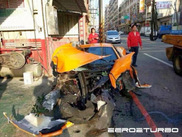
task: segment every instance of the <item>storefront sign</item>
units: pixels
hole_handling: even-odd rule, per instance
[[[156,8],[159,9],[166,9],[171,8],[172,3],[170,2],[172,1],[160,1],[156,3]]]
[[[145,0],[140,0],[139,11],[141,13],[143,13],[145,8]]]

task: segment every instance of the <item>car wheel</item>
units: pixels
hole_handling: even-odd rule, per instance
[[[163,35],[162,34],[158,34],[160,35],[157,37],[161,39]]]
[[[173,65],[175,73],[182,76],[182,56],[178,55],[174,57],[173,61]]]

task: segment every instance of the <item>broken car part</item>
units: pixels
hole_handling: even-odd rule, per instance
[[[53,91],[52,91],[46,95],[42,105],[44,105],[42,106],[50,111],[54,109],[53,108],[56,104],[58,100],[60,97],[60,91],[59,90],[55,90]]]
[[[4,111],[3,115],[7,118],[9,123],[10,123],[17,128],[22,131],[30,135],[35,136],[47,137],[54,136],[62,134],[63,130],[72,126],[74,124],[68,121],[59,119],[53,121],[51,117],[45,117],[43,114],[41,117],[37,117],[33,114],[26,115],[24,119],[20,121],[12,120],[8,117],[6,113]]]
[[[131,65],[132,57],[134,53],[134,52],[131,53],[123,57],[116,60],[114,65],[111,71],[110,72],[109,76],[111,83],[114,88],[116,88],[116,81],[119,76],[126,71],[131,69]]]

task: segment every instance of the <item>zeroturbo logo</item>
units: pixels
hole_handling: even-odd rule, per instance
[[[177,128],[158,128],[154,129],[150,128],[108,128],[108,133],[156,133],[160,132],[163,133],[178,133],[179,131],[179,129]]]

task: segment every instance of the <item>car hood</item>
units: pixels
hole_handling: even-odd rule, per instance
[[[57,48],[54,52],[52,56],[52,60],[54,64],[55,65],[57,66],[57,70],[56,71],[60,73],[67,72],[79,67],[90,63],[97,60],[107,57],[108,56],[100,56],[90,53],[79,50],[76,48],[71,45],[73,44],[66,44]]]

